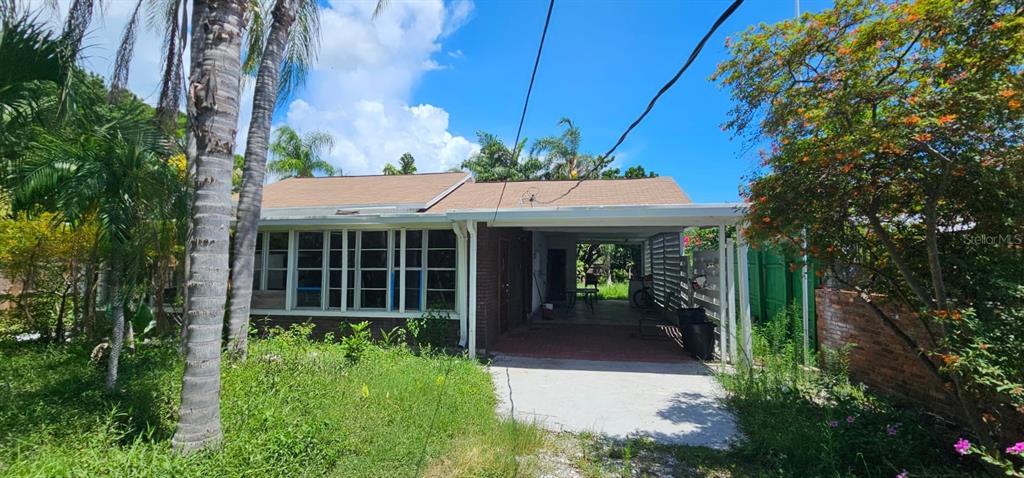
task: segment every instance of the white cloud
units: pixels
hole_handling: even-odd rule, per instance
[[[452,0],[446,5],[440,0],[391,1],[382,15],[375,20],[371,18],[376,1],[329,0],[321,12],[322,37],[319,58],[309,75],[304,89],[291,104],[279,105],[286,113],[286,122],[300,132],[319,130],[329,131],[335,136],[336,146],[327,158],[349,174],[379,173],[386,162],[394,162],[405,152],[413,153],[421,172],[439,171],[455,166],[479,148],[469,140],[448,132],[449,115],[442,107],[428,104],[412,105],[412,91],[427,72],[449,68],[432,57],[442,52],[442,41],[471,19],[474,8],[471,0]],[[108,78],[123,28],[135,2],[115,1],[107,4],[103,13],[97,15],[86,41],[84,66]],[[155,103],[159,93],[161,33],[148,28],[143,21],[139,29],[129,83],[130,89],[149,103]],[[244,150],[250,114],[253,85],[250,79],[243,88],[236,151]],[[50,21],[56,30],[60,28],[64,18],[55,16]],[[61,16],[66,12],[69,1],[63,0],[60,6]],[[449,57],[460,58],[461,51],[457,51]]]
[[[464,137],[452,135],[448,130],[450,116],[442,107],[428,104],[411,105],[411,91],[426,72],[446,68],[432,57],[441,51],[441,40],[467,22],[473,10],[472,2],[460,0],[446,5],[439,0],[390,3],[382,15],[371,21],[372,12],[376,2],[353,2],[345,0],[334,0],[324,9],[321,19],[322,36],[320,57],[309,77],[304,92],[288,106],[285,122],[300,132],[329,131],[335,138],[336,145],[329,155],[330,161],[348,174],[380,174],[384,164],[396,161],[405,152],[413,153],[420,172],[441,171],[457,166],[479,147]]]

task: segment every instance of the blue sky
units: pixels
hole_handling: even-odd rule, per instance
[[[320,53],[304,87],[280,106],[273,125],[289,125],[301,132],[326,131],[335,138],[335,146],[324,156],[346,174],[379,174],[384,165],[411,151],[421,172],[448,170],[477,151],[476,131],[493,132],[510,144],[513,140],[548,1],[392,0],[381,17],[371,20],[376,0],[322,0]],[[647,1],[557,0],[523,135],[532,139],[561,132],[556,123],[563,116],[571,117],[583,131],[583,151],[599,155],[609,148],[660,87],[673,75],[709,26],[729,4],[728,0]],[[724,39],[760,22],[776,22],[794,15],[792,0],[747,0],[713,37],[697,61],[618,150],[616,167],[640,166],[674,178],[696,202],[736,201],[741,180],[757,166],[756,152],[720,129],[731,105],[727,92],[707,80],[725,54]],[[102,17],[95,20],[86,41],[84,67],[108,77],[121,32],[135,1],[110,0]],[[149,27],[139,31],[129,87],[146,101],[155,102],[158,93],[160,30]],[[237,151],[244,152],[252,92],[252,81],[244,84]],[[830,0],[800,0],[803,11],[821,10]],[[61,25],[63,16],[54,15],[52,25]],[[69,0],[60,0],[65,13]]]
[[[641,111],[660,86],[678,69],[698,40],[729,3],[725,1],[666,1],[606,2],[557,1],[523,132],[529,139],[557,132],[557,119],[569,115],[582,129],[584,151],[602,154]],[[741,6],[706,46],[701,56],[618,150],[617,157],[623,166],[640,164],[663,175],[671,175],[695,201],[736,201],[740,178],[757,166],[756,151],[746,151],[741,142],[720,129],[731,104],[727,92],[707,80],[718,62],[725,58],[724,38],[759,22],[775,22],[793,15],[793,3],[779,0],[752,0]],[[463,52],[448,68],[427,74],[414,94],[415,100],[444,106],[451,117],[449,128],[454,134],[470,137],[479,129],[513,140],[536,46],[543,24],[547,1],[478,2],[471,19],[445,42],[445,49]],[[803,0],[801,8],[822,9],[827,2]]]

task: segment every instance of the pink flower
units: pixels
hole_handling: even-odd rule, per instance
[[[1019,442],[1010,447],[1006,448],[1006,453],[1013,455],[1024,455],[1024,442]]]
[[[853,416],[847,416],[846,421],[851,424],[854,423],[855,419]]]
[[[969,452],[971,447],[971,443],[967,440],[961,437],[954,445],[954,449],[958,454],[963,455],[967,455]]]
[[[832,428],[836,428],[839,426],[839,422],[836,420],[830,420],[828,423],[829,427]]]
[[[905,470],[903,470],[898,474],[897,473],[896,478],[907,478],[909,477],[909,473]]]
[[[896,436],[902,424],[900,423],[894,423],[896,424],[887,425],[886,430],[887,434],[890,436]]]

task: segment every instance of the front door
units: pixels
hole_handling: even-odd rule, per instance
[[[511,244],[508,240],[502,239],[499,242],[499,327],[502,333],[508,331],[509,325],[512,286],[510,261],[511,249]]]

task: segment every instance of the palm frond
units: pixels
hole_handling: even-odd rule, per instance
[[[131,62],[133,58],[140,13],[141,8],[143,4],[143,0],[138,0],[125,26],[119,46],[116,54],[111,78],[110,95],[110,100],[115,101],[127,87]]]

